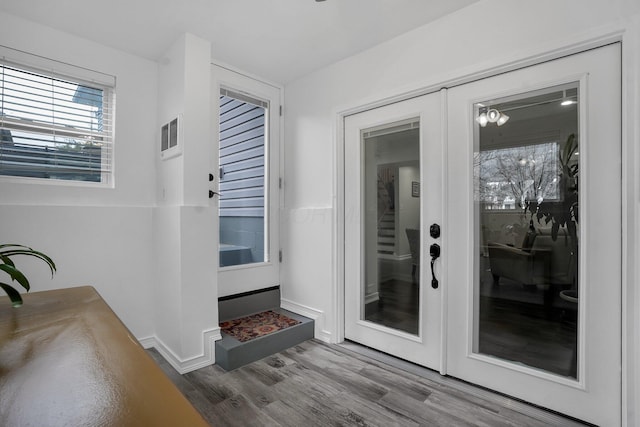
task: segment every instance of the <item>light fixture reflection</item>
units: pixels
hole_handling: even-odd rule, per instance
[[[577,101],[571,97],[567,97],[566,90],[563,90],[563,99],[561,103],[561,106],[569,106],[577,103]]]
[[[501,126],[505,124],[509,119],[510,117],[503,113],[501,113],[500,116],[496,122],[497,126]]]
[[[487,113],[487,115],[488,121],[492,123],[496,123],[500,117],[500,112],[496,109],[489,109]]]
[[[494,108],[489,108],[482,106],[479,111],[481,113],[475,118],[481,127],[486,127],[488,123],[494,123],[498,126],[502,126],[511,118],[507,115]]]
[[[486,126],[489,121],[487,115],[485,112],[482,112],[476,119],[476,120],[480,125],[482,127],[486,127]]]

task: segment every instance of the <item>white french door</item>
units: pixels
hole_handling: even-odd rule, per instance
[[[614,44],[345,117],[345,337],[438,371],[598,425],[620,425],[621,419],[621,115],[620,45]],[[442,257],[434,262],[439,287],[433,289],[430,250],[433,243],[442,245]],[[442,224],[442,236],[434,239],[430,234],[431,224]],[[417,234],[417,246],[411,244],[411,235]]]
[[[431,224],[439,224],[442,218],[442,180],[441,93],[435,93],[345,117],[345,247],[345,337],[410,361],[439,370],[441,357],[441,294],[438,285],[432,285],[429,254],[422,250],[430,244],[438,244],[441,239],[430,237],[429,228]],[[439,262],[435,262],[435,275],[439,274]]]
[[[621,418],[621,97],[620,45],[616,44],[449,89],[448,94],[448,223],[444,241],[452,255],[448,262],[447,373],[451,375],[599,425],[619,426]]]
[[[218,215],[214,219],[218,224],[219,236],[218,281],[219,297],[233,295],[279,285],[279,222],[280,200],[279,193],[280,161],[280,89],[215,65],[212,68],[212,105],[215,140],[212,166],[210,198],[218,209]]]

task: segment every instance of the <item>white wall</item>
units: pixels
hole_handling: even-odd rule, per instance
[[[58,265],[58,272],[52,280],[42,266],[27,259],[24,264],[32,282],[32,291],[87,285],[93,285],[136,337],[144,337],[154,334],[153,309],[149,296],[152,292],[154,259],[152,252],[152,207],[155,203],[155,143],[157,84],[157,64],[38,24],[0,13],[0,38],[2,45],[78,66],[84,67],[116,76],[116,110],[115,189],[0,182],[0,234],[3,244],[10,241],[29,245],[50,255]]]
[[[638,139],[638,81],[640,70],[637,60],[640,2],[628,0],[599,1],[591,0],[516,2],[505,0],[484,0],[451,15],[293,82],[285,88],[286,119],[285,124],[285,205],[290,217],[305,219],[285,224],[285,252],[295,252],[295,257],[285,260],[282,271],[282,297],[322,313],[326,340],[338,340],[343,332],[338,329],[341,314],[337,313],[331,297],[339,297],[338,278],[330,273],[342,260],[326,254],[327,249],[335,254],[342,242],[333,241],[337,224],[334,216],[338,192],[336,187],[338,112],[473,74],[603,36],[613,31],[624,30],[625,84],[628,91],[625,97],[625,119],[630,124],[625,128],[626,182],[625,227],[634,237],[638,200],[635,190],[638,173],[634,165],[638,163],[633,141]],[[638,238],[625,244],[629,259],[625,261],[627,295],[633,303],[628,303],[629,329],[627,335],[630,339],[624,357],[631,361],[627,368],[631,384],[625,384],[630,413],[640,410],[632,385],[640,386],[638,339],[640,298],[634,285],[636,272],[633,261]]]

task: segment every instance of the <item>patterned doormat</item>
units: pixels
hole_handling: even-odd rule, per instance
[[[270,310],[265,312],[260,313],[241,318],[223,322],[219,324],[223,332],[232,336],[241,342],[245,342],[300,323],[301,322]]]

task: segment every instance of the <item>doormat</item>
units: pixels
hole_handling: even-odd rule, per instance
[[[220,325],[222,332],[232,336],[240,342],[245,342],[277,331],[301,323],[300,321],[293,319],[270,310],[265,312],[260,313],[241,318],[223,322]]]

